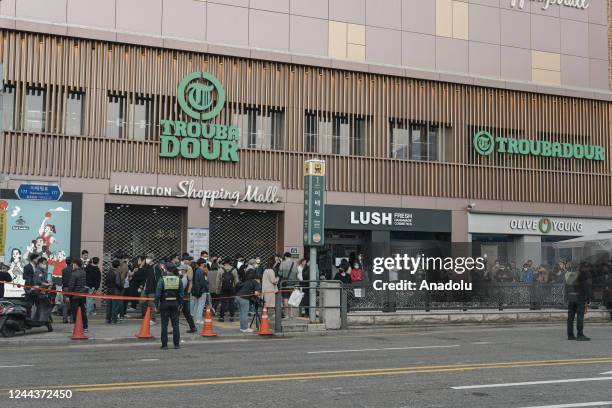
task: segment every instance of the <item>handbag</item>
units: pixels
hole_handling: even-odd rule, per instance
[[[288,304],[294,307],[299,307],[301,303],[304,296],[304,294],[301,290],[296,288],[297,289],[294,289],[288,301]]]

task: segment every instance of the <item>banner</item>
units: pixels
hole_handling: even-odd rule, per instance
[[[188,227],[187,240],[187,251],[195,260],[199,259],[200,255],[202,251],[209,251],[209,228],[202,228]]]
[[[325,204],[324,200],[325,186],[325,161],[321,160],[309,160],[304,162],[304,246],[322,246],[324,243],[324,216]]]
[[[61,270],[66,267],[66,257],[69,253],[70,249],[71,216],[72,206],[71,202],[22,200],[3,200],[6,204],[6,210],[0,212],[4,214],[5,219],[4,226],[5,233],[4,248],[0,248],[9,267],[9,271],[15,283],[24,284],[23,269],[27,264],[30,254],[35,253],[48,259],[48,279],[61,280]],[[5,297],[20,297],[23,293],[23,288],[15,285],[6,284],[5,289]]]

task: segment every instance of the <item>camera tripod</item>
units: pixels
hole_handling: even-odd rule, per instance
[[[253,324],[255,324],[256,329],[259,330],[261,322],[260,304],[259,300],[255,300],[257,301],[253,302],[255,311],[254,314],[251,319],[249,326],[249,328],[252,328]]]

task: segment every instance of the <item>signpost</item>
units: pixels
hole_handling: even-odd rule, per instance
[[[317,247],[324,245],[324,220],[325,204],[324,200],[325,190],[325,161],[316,159],[304,161],[304,246],[310,246],[310,290],[309,297],[310,301],[309,318],[311,322],[316,322],[316,289],[319,277],[317,262]]]
[[[15,193],[19,199],[24,200],[37,200],[58,201],[61,197],[63,193],[58,185],[32,184],[22,183],[15,191]]]

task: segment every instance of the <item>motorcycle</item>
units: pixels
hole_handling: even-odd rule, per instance
[[[49,301],[48,297],[35,294],[29,294],[23,299],[0,299],[0,334],[4,337],[12,337],[18,332],[22,331],[24,332],[29,329],[45,326],[49,333],[53,331],[53,322],[51,314],[54,304]]]

